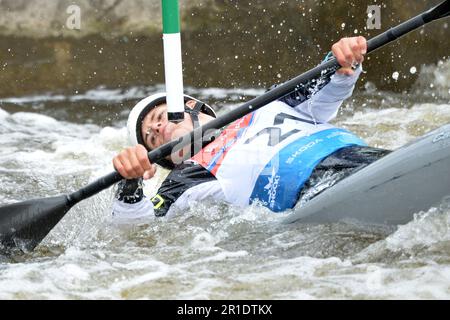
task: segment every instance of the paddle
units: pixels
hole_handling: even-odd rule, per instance
[[[0,241],[6,250],[18,248],[22,250],[33,250],[45,237],[67,212],[77,203],[94,195],[118,182],[122,179],[119,173],[113,172],[73,193],[56,197],[37,199],[13,204],[0,207]],[[240,118],[264,106],[269,103],[286,95],[312,80],[318,78],[325,72],[335,72],[340,66],[334,58],[318,66],[262,95],[223,115],[182,137],[166,144],[148,153],[149,160],[153,163],[192,143],[196,137],[204,137],[206,132],[219,129]],[[434,20],[449,16],[450,12],[450,0],[448,0],[435,7],[375,37],[368,42],[368,53],[373,51],[414,30]]]

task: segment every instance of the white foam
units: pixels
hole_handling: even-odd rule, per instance
[[[57,126],[58,122],[57,120],[48,116],[36,113],[20,112],[19,112],[12,115],[11,114],[11,118],[22,125],[32,125],[37,128],[47,130],[52,130]]]
[[[0,103],[9,103],[21,105],[28,104],[33,104],[45,102],[62,102],[66,101],[73,102],[85,101],[106,102],[120,102],[132,99],[140,99],[158,92],[165,91],[164,85],[157,85],[149,87],[133,87],[126,89],[112,89],[101,86],[95,89],[89,90],[85,93],[70,95],[54,95],[50,93],[41,95],[35,95],[19,97],[0,98]],[[223,99],[238,99],[243,96],[257,96],[264,93],[266,89],[244,88],[201,88],[185,87],[185,93],[192,95],[206,98]]]
[[[51,102],[64,101],[68,98],[67,97],[63,95],[55,95],[50,94],[46,95],[34,95],[30,96],[18,97],[2,98],[0,99],[0,103],[4,103],[23,104],[31,103],[46,102]]]
[[[8,117],[9,115],[9,113],[0,108],[0,120],[2,120]]]
[[[415,86],[417,92],[422,95],[430,95],[439,98],[443,98],[450,99],[450,59],[442,60],[437,63],[437,65],[425,65],[421,66],[419,76]]]
[[[391,149],[397,148],[426,133],[450,122],[450,104],[427,104],[416,104],[409,108],[387,108],[379,110],[366,108],[362,111],[356,112],[351,116],[345,119],[336,119],[337,126],[343,126],[355,132],[360,136],[364,138],[369,145]]]
[[[436,208],[431,208],[429,211],[416,214],[415,219],[411,222],[402,226],[392,235],[386,238],[386,247],[388,250],[395,251],[410,250],[418,246],[430,246],[436,243],[446,242],[450,240],[450,211]]]

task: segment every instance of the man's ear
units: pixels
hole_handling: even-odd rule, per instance
[[[191,109],[193,109],[196,104],[196,101],[194,100],[188,100],[190,101],[186,102],[186,106],[190,108]]]

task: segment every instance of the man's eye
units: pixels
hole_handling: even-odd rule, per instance
[[[162,118],[162,113],[160,113],[158,117],[158,121],[160,121]]]

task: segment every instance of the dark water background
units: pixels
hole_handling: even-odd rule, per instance
[[[420,0],[408,1],[304,1],[300,0],[282,1],[253,0],[249,1],[233,1],[215,0],[203,5],[197,5],[183,12],[182,29],[185,85],[200,88],[219,87],[223,88],[250,87],[266,88],[275,83],[284,81],[303,72],[319,63],[330,49],[332,44],[342,37],[360,35],[370,38],[440,2]],[[150,30],[146,33],[136,34],[132,32],[113,37],[106,32],[77,39],[69,37],[55,37],[40,39],[0,35],[0,97],[18,96],[46,92],[73,94],[100,86],[115,89],[164,83],[161,33]],[[365,64],[366,74],[362,79],[360,87],[370,81],[379,89],[400,92],[409,90],[418,76],[409,72],[411,67],[435,63],[447,57],[449,52],[448,31],[448,21],[435,22],[372,54]],[[366,30],[367,16],[367,5],[381,4],[381,30]],[[395,81],[391,75],[396,71],[400,73],[399,79]]]

